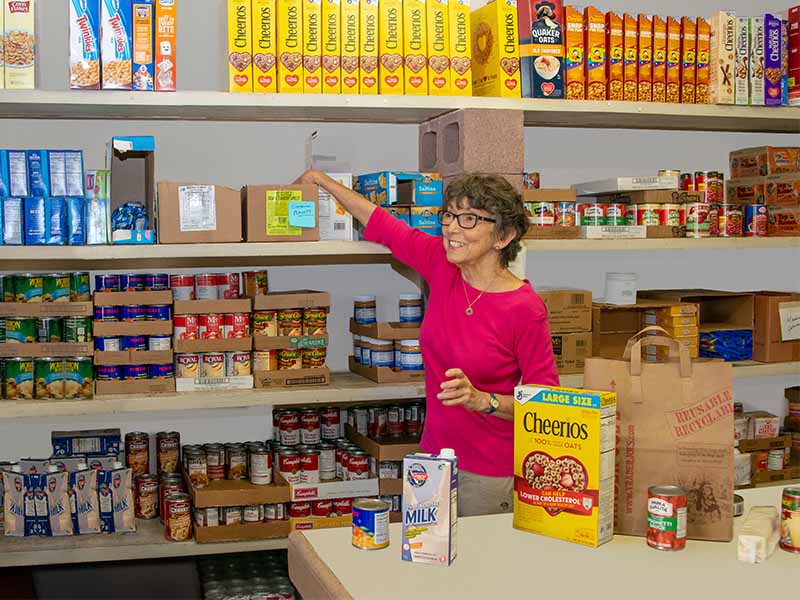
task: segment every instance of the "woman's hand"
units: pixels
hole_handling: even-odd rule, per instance
[[[322,172],[314,170],[308,170],[297,179],[296,183],[305,184],[319,185],[325,175]]]
[[[365,197],[350,189],[343,186],[325,173],[317,170],[308,170],[297,179],[296,183],[317,185],[325,190],[334,197],[345,210],[350,213],[353,217],[364,225],[367,224],[376,206]]]
[[[441,384],[442,391],[437,396],[445,406],[462,406],[468,410],[484,412],[489,409],[490,404],[487,394],[476,389],[462,370],[457,368],[446,371],[445,376],[451,378]]]

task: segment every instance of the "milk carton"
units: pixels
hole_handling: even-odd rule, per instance
[[[451,564],[457,554],[457,520],[458,462],[452,449],[442,449],[439,455],[420,453],[410,454],[405,457],[403,465],[403,499],[402,504],[403,524],[402,557],[404,561],[445,566]]]

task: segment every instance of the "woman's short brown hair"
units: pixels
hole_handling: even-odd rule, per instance
[[[516,258],[522,247],[521,240],[528,229],[529,223],[520,193],[504,178],[499,176],[466,174],[448,185],[445,195],[445,209],[451,206],[484,210],[492,214],[497,221],[495,225],[495,235],[500,239],[514,232],[514,239],[501,252],[500,260],[503,267],[507,267]]]

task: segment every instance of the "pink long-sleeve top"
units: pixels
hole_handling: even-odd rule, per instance
[[[464,314],[468,304],[460,269],[447,260],[442,238],[426,234],[410,227],[379,207],[373,212],[365,231],[365,239],[387,246],[395,258],[416,270],[428,282],[430,293],[420,334],[420,341],[425,368],[427,414],[421,445],[426,452],[438,452],[442,447],[454,448],[462,469],[479,475],[505,477],[513,475],[513,422],[470,410],[460,406],[446,407],[437,397],[447,369],[458,368],[465,373],[475,388],[484,392],[513,396],[514,387],[520,383],[530,384],[559,385],[559,380],[551,344],[546,307],[529,282],[514,291],[493,293],[488,291],[473,305],[474,315]],[[470,301],[474,301],[481,292],[466,283]]]

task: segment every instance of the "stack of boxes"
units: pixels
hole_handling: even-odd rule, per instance
[[[736,412],[734,419],[734,435],[736,448],[735,457],[735,485],[740,487],[795,478],[800,474],[800,466],[792,458],[793,434],[781,430],[779,417],[765,411],[754,411],[750,412]],[[791,387],[786,390],[788,398]]]
[[[442,210],[443,194],[443,181],[440,173],[404,172],[384,171],[357,176],[356,190],[377,205],[385,207],[391,214],[415,228],[433,235],[440,235],[442,230],[437,217]]]
[[[681,303],[673,306],[647,309],[643,312],[644,326],[659,326],[665,330],[680,343],[688,347],[691,359],[699,356],[699,331],[698,308],[697,304]],[[647,358],[654,360],[661,359],[665,351],[664,347],[650,346],[646,348]],[[658,331],[653,331],[652,334],[657,335]]]
[[[559,290],[538,289],[537,292],[546,305],[554,355],[559,375],[583,374],[585,359],[592,356],[592,291],[563,289]]]

